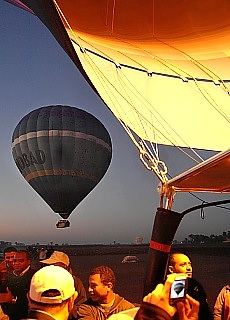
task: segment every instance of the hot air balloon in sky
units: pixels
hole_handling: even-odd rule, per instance
[[[174,287],[174,291],[175,291],[178,296],[179,294],[184,288],[184,283],[182,282],[177,283]]]
[[[183,279],[185,280],[175,280],[172,285],[171,287],[170,298],[172,299],[172,303],[174,298],[175,299],[182,298],[182,299],[186,297],[186,292],[185,290],[187,286],[187,279]]]
[[[154,172],[159,179],[160,204],[155,217],[152,236],[150,243],[149,263],[147,269],[145,293],[149,293],[164,277],[166,264],[174,235],[185,213],[180,214],[171,210],[176,192],[209,192],[230,193],[230,152],[228,139],[230,131],[230,111],[229,107],[230,97],[229,75],[230,65],[230,2],[226,0],[221,1],[215,0],[205,1],[176,0],[170,1],[154,0],[101,0],[97,1],[91,0],[45,0],[10,0],[9,2],[19,5],[24,5],[36,15],[48,28],[72,60],[93,89],[97,93],[120,122],[138,149],[140,159],[148,170]],[[175,147],[195,163],[192,168],[173,178],[168,173],[167,163],[161,157],[160,148],[161,144]],[[204,158],[201,150],[213,151],[211,158]]]
[[[12,149],[13,157],[18,168],[21,173],[26,180],[54,211],[60,215],[64,220],[68,218],[77,205],[91,192],[104,176],[110,164],[112,155],[112,149],[111,140],[108,132],[100,121],[92,115],[85,111],[74,107],[57,105],[42,107],[33,111],[28,114],[19,122],[14,131],[12,139]],[[57,226],[69,226],[69,222],[62,221]]]

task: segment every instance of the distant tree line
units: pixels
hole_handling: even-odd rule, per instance
[[[182,241],[182,243],[187,244],[199,244],[203,243],[207,244],[216,243],[220,243],[228,241],[230,242],[230,229],[229,231],[225,231],[220,235],[216,235],[212,234],[209,236],[201,234],[191,234]],[[176,240],[175,243],[178,243]]]

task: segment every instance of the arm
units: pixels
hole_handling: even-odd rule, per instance
[[[89,305],[85,304],[82,304],[78,307],[77,312],[77,319],[91,320],[100,319],[100,317],[97,311],[96,307],[93,307]]]
[[[0,263],[0,283],[1,287],[3,285],[7,275],[7,271],[6,264],[4,261]]]
[[[9,289],[7,287],[7,293],[0,293],[0,303],[12,303],[12,302],[14,298],[14,297]]]
[[[226,287],[223,287],[219,294],[218,294],[214,307],[213,317],[215,317],[212,319],[217,320],[221,320],[222,316],[222,312],[224,303]]]

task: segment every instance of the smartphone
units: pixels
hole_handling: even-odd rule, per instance
[[[170,303],[172,304],[178,301],[184,300],[186,297],[188,280],[187,277],[183,276],[178,276],[174,281],[171,287],[170,294]]]

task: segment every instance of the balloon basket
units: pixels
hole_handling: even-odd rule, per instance
[[[58,221],[56,225],[57,228],[65,228],[70,227],[70,222],[68,220],[62,219]]]

